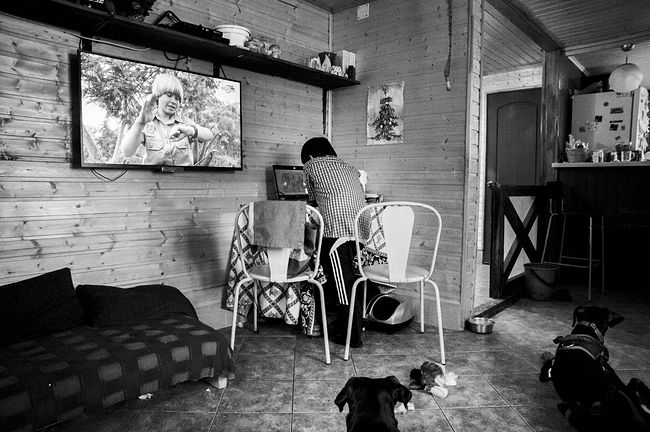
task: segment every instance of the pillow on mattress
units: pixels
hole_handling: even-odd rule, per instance
[[[83,312],[80,302],[76,296],[69,267],[50,272],[25,280],[6,285],[0,287],[0,346],[34,338],[46,334],[65,330],[83,324]]]
[[[84,284],[76,287],[77,295],[82,304],[86,323],[94,327],[105,327],[118,325],[139,323],[144,320],[161,318],[173,313],[183,313],[196,319],[197,315],[194,308],[187,298],[176,288],[164,285],[144,285],[131,288],[122,288],[113,286]]]

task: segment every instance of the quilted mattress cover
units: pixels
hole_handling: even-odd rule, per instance
[[[0,431],[31,431],[84,414],[90,413],[112,405],[186,381],[216,376],[234,378],[234,364],[229,344],[224,335],[197,320],[182,314],[177,314],[136,324],[102,328],[82,326],[0,348]]]

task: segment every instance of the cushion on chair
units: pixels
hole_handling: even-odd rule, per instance
[[[0,346],[4,346],[50,333],[65,330],[83,324],[83,312],[80,302],[76,296],[69,267],[50,272],[25,280],[6,285],[0,287]]]
[[[94,327],[103,327],[136,323],[145,320],[161,318],[172,313],[182,313],[197,319],[196,311],[190,302],[177,288],[165,285],[154,284],[137,286],[132,288],[122,288],[113,286],[97,285],[78,285],[77,294],[83,306],[86,323]]]
[[[306,210],[305,203],[301,201],[260,201],[252,203],[250,208],[252,211],[249,215],[249,222],[253,229],[253,238],[250,243],[260,246],[279,248],[299,249],[303,247],[304,236],[305,216]]]

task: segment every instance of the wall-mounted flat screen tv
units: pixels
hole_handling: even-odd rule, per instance
[[[79,50],[81,111],[81,166],[92,168],[132,168],[161,170],[190,169],[242,169],[241,82],[187,71],[173,69]]]

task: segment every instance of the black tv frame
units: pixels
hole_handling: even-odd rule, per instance
[[[140,60],[136,60],[110,54],[94,52],[91,47],[85,46],[77,51],[76,86],[77,99],[79,103],[77,109],[73,111],[74,120],[78,122],[78,144],[73,147],[78,154],[72,156],[76,166],[81,168],[102,169],[133,169],[158,171],[172,173],[188,170],[211,171],[230,171],[243,170],[242,109],[242,90],[240,81],[218,76],[219,68],[216,64],[212,75],[173,67],[163,66]],[[84,153],[84,111],[88,109],[84,107],[84,95],[82,81],[84,79],[82,59],[85,55],[97,56],[116,62],[123,62],[127,65],[135,65],[145,68],[150,68],[152,76],[157,74],[152,71],[165,72],[188,77],[194,79],[209,79],[216,83],[223,83],[227,85],[232,85],[237,93],[237,107],[234,122],[234,134],[221,133],[212,140],[222,139],[229,140],[227,149],[234,150],[237,156],[235,165],[218,165],[214,166],[194,165],[175,165],[124,163],[117,163],[113,161],[98,161],[88,160]],[[148,94],[150,88],[150,84],[142,87],[142,95]],[[220,114],[214,113],[215,122],[219,120]],[[210,96],[216,97],[216,92]],[[131,120],[125,123],[132,124]],[[207,127],[215,125],[203,125]],[[234,147],[233,143],[238,143]]]

